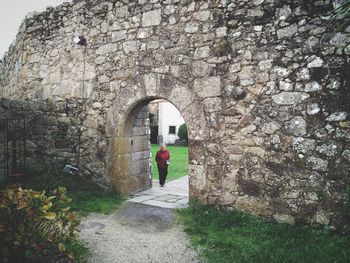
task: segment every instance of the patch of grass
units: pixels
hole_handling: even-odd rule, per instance
[[[70,204],[72,210],[77,212],[79,215],[83,216],[94,212],[107,214],[119,208],[123,200],[121,197],[113,193],[107,192],[102,189],[88,179],[80,176],[65,174],[61,172],[48,169],[43,169],[39,171],[32,171],[22,186],[27,189],[51,191],[61,185],[67,189],[67,195],[73,200]]]
[[[286,262],[304,263],[341,262],[350,262],[350,239],[349,235],[331,233],[326,229],[317,229],[311,226],[299,225],[301,226],[294,226],[286,224],[269,223],[257,217],[240,212],[222,212],[213,208],[192,204],[191,208],[181,209],[177,211],[179,220],[185,225],[185,230],[191,237],[192,244],[199,247],[202,253],[210,263],[247,262],[263,263]]]
[[[184,176],[188,175],[188,162],[189,164],[188,155],[188,147],[182,146],[167,146],[167,148],[170,153],[170,161],[171,161],[168,169],[168,173],[167,180],[169,181],[177,179]],[[152,145],[151,149],[152,151],[152,155],[153,179],[157,179],[159,178],[157,165],[155,159],[156,153],[159,149],[159,145]]]

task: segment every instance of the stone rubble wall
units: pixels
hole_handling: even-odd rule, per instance
[[[54,106],[47,103],[37,103],[22,101],[18,101],[0,98],[0,119],[26,119],[26,151],[28,168],[34,171],[43,167],[47,164],[52,164],[61,170],[65,164],[77,164],[77,154],[79,130],[77,130],[76,117],[69,116],[65,113],[66,107],[76,108],[75,104],[69,104],[56,103]],[[2,159],[3,149],[1,146],[0,153]],[[1,126],[0,128],[1,132],[3,130]]]
[[[84,172],[107,185],[122,180],[114,178],[120,161],[115,153],[123,144],[122,140],[117,140],[130,110],[144,99],[166,98],[179,109],[189,127],[190,149],[190,194],[204,203],[235,208],[289,223],[311,221],[327,224],[331,222],[344,201],[344,187],[349,184],[350,152],[349,142],[350,138],[350,84],[349,75],[350,35],[343,33],[332,33],[336,25],[329,26],[330,12],[333,8],[331,1],[231,0],[216,1],[158,0],[89,1],[77,0],[26,18],[20,30],[15,44],[1,62],[0,85],[0,97],[19,102],[30,101],[34,108],[33,112],[47,119],[54,115],[55,127],[65,123],[66,130],[61,138],[71,138],[72,142],[63,150],[58,145],[47,143],[48,159],[65,162],[77,160],[78,142],[74,139],[82,123],[80,163]],[[84,35],[88,43],[86,48],[73,44],[74,35]],[[57,136],[43,124],[44,137],[48,142]],[[40,109],[39,105],[53,105],[48,111]]]

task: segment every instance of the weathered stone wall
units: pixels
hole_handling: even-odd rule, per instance
[[[0,119],[27,119],[27,129],[26,133],[27,143],[26,147],[27,157],[27,161],[33,169],[38,168],[50,163],[62,168],[64,164],[78,164],[77,155],[79,131],[76,125],[78,125],[76,117],[67,116],[66,110],[70,109],[73,113],[72,105],[77,106],[68,102],[51,104],[46,102],[38,102],[11,100],[3,98],[0,101]],[[3,148],[1,148],[0,153],[2,154]]]
[[[135,1],[85,1],[79,0],[27,18],[20,29],[16,44],[2,60],[0,96],[17,101],[31,101],[34,105],[53,105],[49,112],[35,108],[34,112],[46,118],[54,115],[58,128],[63,122],[67,128],[62,138],[73,138],[68,151],[59,148],[59,144],[46,144],[49,159],[75,162],[80,148],[80,167],[85,173],[106,184],[113,184],[123,193],[130,193],[131,128],[139,111],[145,103],[156,98],[166,98],[180,110],[189,128],[190,194],[205,203],[232,207],[284,221],[314,221],[328,224],[343,201],[343,189],[349,182],[350,161],[349,82],[349,35],[333,32],[333,28],[328,27],[332,5],[330,1],[291,1],[264,0],[216,1],[143,0]],[[84,35],[88,43],[86,48],[74,44],[72,40],[75,35]],[[73,154],[66,160],[58,159],[64,152]],[[81,126],[81,147],[75,139]],[[47,140],[57,135],[44,129]]]

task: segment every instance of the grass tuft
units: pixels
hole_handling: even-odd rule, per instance
[[[189,208],[177,210],[179,221],[183,223],[186,231],[191,237],[192,244],[197,246],[210,263],[246,262],[265,263],[279,263],[284,262],[297,263],[350,262],[350,237],[346,235],[332,233],[325,229],[317,229],[311,226],[307,226],[303,225],[297,226],[267,222],[255,216],[236,211],[232,212],[224,211],[219,211],[213,208],[203,206],[196,204],[192,204]]]
[[[23,186],[28,189],[50,191],[60,186],[67,188],[67,195],[73,200],[70,204],[72,210],[77,212],[80,216],[84,216],[90,213],[100,213],[107,214],[112,212],[119,208],[122,203],[123,199],[114,193],[104,191],[99,186],[92,182],[87,178],[75,175],[64,174],[63,172],[47,169],[43,169],[39,171],[32,171],[24,183]]]

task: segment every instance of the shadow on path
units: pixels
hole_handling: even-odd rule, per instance
[[[122,207],[111,215],[92,214],[82,219],[80,230],[80,238],[86,242],[92,253],[87,262],[112,263],[186,263],[198,263],[203,262],[196,251],[189,244],[189,238],[185,233],[182,226],[176,223],[174,211],[170,209],[130,202],[126,201]]]
[[[177,208],[183,208],[188,206],[189,196],[189,189],[188,176],[184,176],[176,180],[166,183],[164,187],[160,187],[157,179],[152,181],[153,186],[151,189],[139,192],[134,194],[128,201],[129,202],[138,203],[152,206],[172,209]]]

